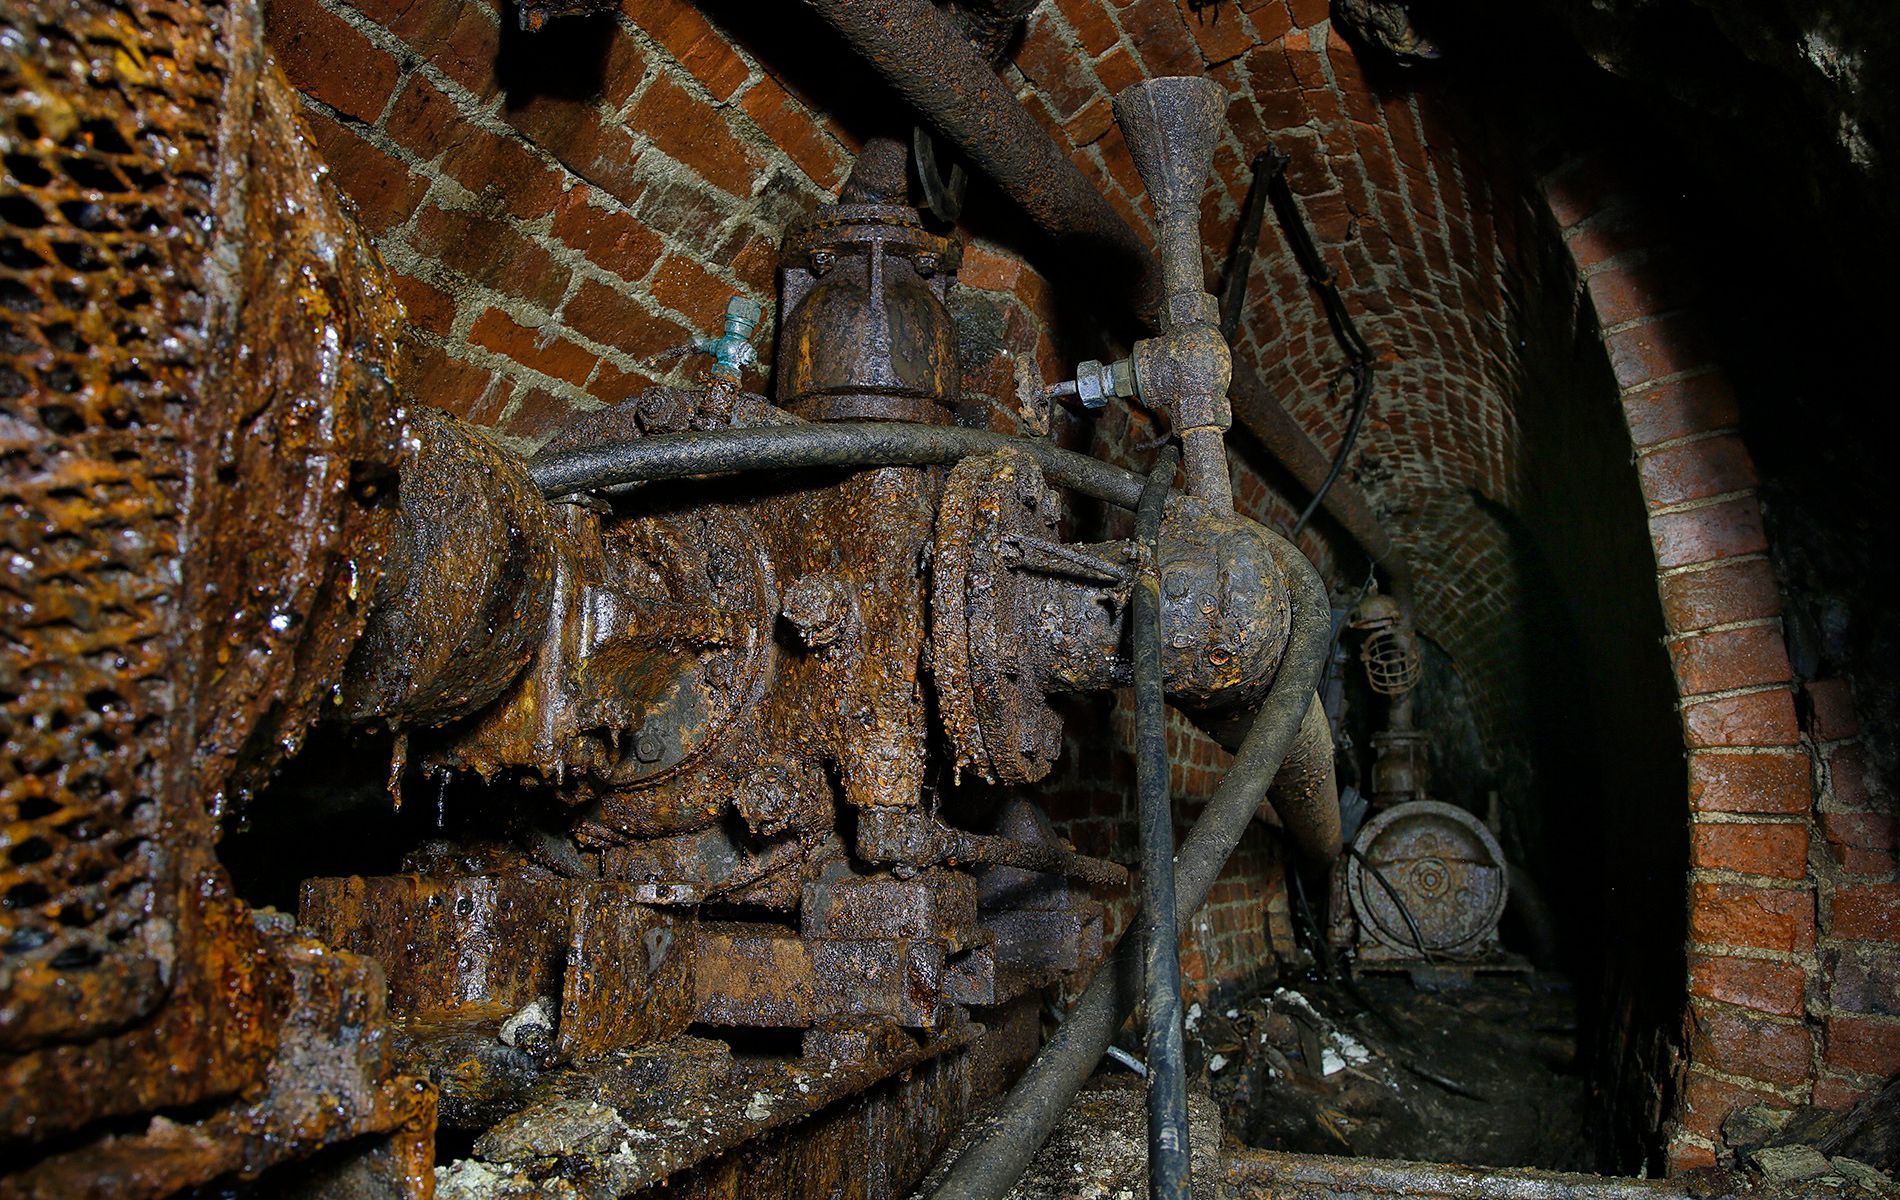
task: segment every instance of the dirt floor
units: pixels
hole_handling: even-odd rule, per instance
[[[1592,1167],[1584,1134],[1586,1081],[1575,1066],[1576,1031],[1570,990],[1560,980],[1529,974],[1479,976],[1453,988],[1446,980],[1375,974],[1351,984],[1314,980],[1283,985],[1221,1010],[1189,1009],[1194,1200],[1242,1200],[1253,1197],[1341,1200],[1466,1194],[1410,1164],[1433,1163],[1587,1173]],[[1462,1178],[1490,1180],[1470,1194],[1725,1200],[1900,1200],[1891,1172],[1900,1154],[1900,1079],[1851,1112],[1745,1110],[1732,1120],[1736,1152],[1723,1168],[1677,1181],[1606,1180],[1524,1171],[1466,1171]],[[1010,1200],[1138,1200],[1146,1195],[1144,1088],[1125,1041],[1122,1058],[1105,1060],[1014,1191]],[[939,1181],[949,1154],[912,1197],[922,1200]],[[984,1125],[980,1114],[958,1141]]]
[[[1567,1170],[1590,1169],[1583,1133],[1585,1082],[1575,1067],[1575,1019],[1568,987],[1537,975],[1479,976],[1454,986],[1418,987],[1405,975],[1374,975],[1346,985],[1316,981],[1278,988],[1235,1008],[1201,1016],[1195,1023],[1215,1096],[1222,1106],[1229,1134],[1246,1145],[1297,1152]]]

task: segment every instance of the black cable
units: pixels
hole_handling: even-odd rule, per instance
[[[1430,951],[1426,948],[1420,928],[1404,899],[1379,868],[1375,865],[1355,846],[1348,845],[1347,852],[1371,874],[1392,901],[1405,921],[1415,945],[1424,961],[1430,963],[1434,961]]]
[[[1289,536],[1295,538],[1303,531],[1344,469],[1354,447],[1369,406],[1373,375],[1373,358],[1340,294],[1334,274],[1321,255],[1284,173],[1290,157],[1271,147],[1266,152],[1266,191],[1292,253],[1318,296],[1335,339],[1346,355],[1353,382],[1353,406],[1346,433],[1325,478],[1299,516]],[[1256,158],[1256,171],[1262,159]]]
[[[1289,536],[1296,539],[1307,525],[1342,472],[1351,454],[1368,409],[1371,392],[1372,367],[1369,361],[1354,361],[1349,368],[1354,380],[1354,405],[1346,433],[1324,479],[1297,519]]]
[[[560,497],[630,483],[745,471],[941,464],[1009,448],[1033,456],[1051,485],[1066,487],[1126,509],[1135,509],[1144,483],[1141,476],[1093,458],[1058,448],[1046,441],[949,426],[930,426],[900,422],[840,422],[699,431],[616,441],[537,457],[529,463],[529,473],[545,496]]]
[[[1267,180],[1270,174],[1283,171],[1287,159],[1270,150],[1256,155],[1251,164],[1252,177],[1233,249],[1221,278],[1219,296],[1220,328],[1224,339],[1231,346],[1238,332],[1248,284],[1260,237],[1267,197]]]
[[[1141,871],[1145,1055],[1147,1066],[1148,1160],[1151,1200],[1188,1200],[1191,1167],[1186,1090],[1185,1054],[1175,889],[1173,814],[1165,723],[1165,690],[1161,654],[1161,603],[1157,570],[1159,534],[1165,502],[1180,458],[1175,446],[1163,448],[1138,502],[1135,538],[1144,555],[1132,602],[1132,625],[1136,763]]]

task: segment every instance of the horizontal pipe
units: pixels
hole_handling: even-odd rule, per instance
[[[1238,1200],[1691,1200],[1693,1192],[1670,1181],[1595,1176],[1526,1169],[1490,1169],[1441,1164],[1286,1153],[1231,1146],[1225,1150],[1227,1194]]]
[[[1130,510],[1137,506],[1144,479],[1139,475],[1088,456],[1057,448],[1048,441],[951,426],[927,426],[903,422],[833,422],[690,432],[616,441],[535,457],[528,472],[546,496],[557,497],[629,483],[745,471],[947,464],[975,455],[1014,450],[1032,455],[1048,481]]]
[[[949,17],[927,0],[805,0],[923,119],[1004,192],[1035,225],[1054,236],[1071,256],[1092,268],[1090,273],[1137,295],[1136,309],[1151,326],[1160,308],[1159,266],[1143,238],[1112,206],[1014,96],[979,50],[972,46]]]

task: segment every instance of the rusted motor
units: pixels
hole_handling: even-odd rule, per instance
[[[1369,821],[1355,840],[1347,878],[1348,895],[1361,931],[1360,944],[1367,957],[1419,959],[1420,942],[1432,956],[1474,957],[1493,947],[1508,891],[1504,856],[1494,836],[1476,817],[1454,806],[1434,801],[1417,801],[1392,807]],[[1416,936],[1398,904],[1401,899],[1416,926]],[[1389,891],[1368,866],[1382,875]]]

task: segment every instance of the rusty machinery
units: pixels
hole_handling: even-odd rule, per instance
[[[1375,590],[1358,602],[1346,623],[1361,639],[1359,654],[1370,690],[1389,700],[1387,728],[1373,735],[1372,812],[1333,871],[1330,940],[1336,949],[1352,949],[1357,970],[1408,969],[1434,964],[1458,970],[1516,968],[1522,963],[1503,954],[1498,944],[1498,927],[1509,894],[1508,870],[1501,846],[1482,820],[1459,807],[1431,799],[1430,738],[1416,726],[1414,693],[1424,674],[1418,636],[1402,604]]]
[[[1191,912],[1290,750],[1275,798],[1288,829],[1320,856],[1338,843],[1325,731],[1312,721],[1317,581],[1295,552],[1231,510],[1221,450],[1226,367],[1188,218],[1206,167],[1170,170],[1168,319],[1128,370],[1133,391],[1187,434],[1189,492],[1153,483],[1147,539],[1065,541],[1065,487],[1134,508],[1141,477],[1040,443],[952,427],[961,381],[947,306],[961,248],[900,201],[887,146],[874,141],[843,197],[787,230],[774,399],[740,391],[758,312],[734,305],[704,389],[659,388],[573,422],[527,463],[446,414],[403,407],[393,385],[400,320],[378,259],[322,180],[249,4],[17,0],[0,7],[6,156],[0,302],[6,640],[0,659],[5,895],[0,907],[0,1196],[147,1195],[266,1177],[270,1195],[621,1195],[664,1183],[678,1194],[895,1194],[908,1186],[980,1094],[1000,1088],[1038,1039],[1039,988],[1088,975],[1105,953],[1097,888],[1121,883],[1123,867],[1075,853],[1020,790],[1047,776],[1063,747],[1056,697],[1139,683],[1130,614],[1152,588],[1157,689],[1234,746],[1242,764],[1182,849],[1178,894]],[[401,768],[481,781],[510,817],[495,837],[418,841],[397,874],[306,879],[296,920],[236,900],[213,850],[228,810],[273,799],[265,784],[320,720],[393,730]],[[1152,167],[1186,134],[1210,141],[1210,100],[1169,80],[1122,107],[1129,139]],[[1046,1061],[1112,1035],[1130,1000],[1102,970]],[[465,1147],[452,1167],[432,1172],[437,1121]]]

